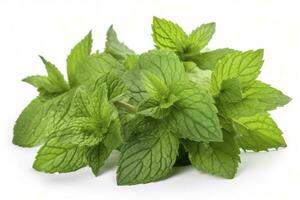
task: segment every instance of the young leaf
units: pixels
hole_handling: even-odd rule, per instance
[[[152,31],[153,31],[152,35],[155,45],[158,49],[163,49],[171,51],[179,51],[183,52],[184,48],[184,46],[187,40],[187,36],[180,26],[172,22],[167,20],[154,17],[153,20],[152,27]]]
[[[117,59],[121,61],[124,61],[128,56],[133,55],[135,54],[133,50],[129,49],[126,45],[122,43],[118,40],[117,35],[112,25],[111,25],[107,32],[107,36],[105,46],[105,52],[110,54]]]
[[[86,166],[86,161],[85,157],[86,149],[85,147],[79,147],[71,143],[66,143],[60,140],[60,136],[56,136],[49,139],[40,149],[37,154],[36,159],[32,167],[38,171],[42,171],[48,173],[56,173],[54,172],[65,173],[75,171],[85,166]]]
[[[118,185],[129,185],[142,183],[146,183],[158,180],[164,178],[168,174],[169,174],[176,160],[179,144],[178,140],[169,130],[162,128],[158,129],[151,129],[145,132],[139,134],[131,138],[128,143],[125,143],[121,150],[121,156],[119,161],[119,165],[117,173],[117,179]]]
[[[224,131],[223,137],[224,141],[222,142],[212,142],[207,144],[198,142],[187,142],[185,146],[189,153],[189,158],[193,166],[202,171],[215,175],[224,177],[229,179],[234,177],[236,173],[240,161],[239,154],[239,148],[230,134]]]
[[[82,64],[89,55],[90,55],[92,47],[92,34],[90,31],[71,51],[67,59],[67,71],[68,75],[69,83],[71,87],[77,84],[76,81],[75,75],[77,70],[78,65]]]
[[[238,52],[232,53],[219,60],[212,74],[211,85],[211,92],[213,96],[217,95],[220,91],[222,83],[225,80],[237,78],[240,82],[242,88],[246,87],[254,81],[260,73],[260,69],[263,63],[262,56],[263,58],[263,50],[258,50],[256,51]]]
[[[188,42],[188,52],[195,52],[199,51],[206,46],[212,37],[215,31],[215,23],[207,23],[209,24],[204,24],[192,31],[193,32],[189,35]]]
[[[282,135],[281,131],[273,120],[269,115],[270,114],[265,113],[265,114],[256,115],[251,117],[245,117],[238,119],[234,120],[234,126],[236,130],[240,136],[238,141],[241,148],[246,150],[261,151],[266,151],[269,149],[273,148],[286,147],[286,144]]]
[[[30,76],[22,80],[32,85],[37,88],[43,95],[43,93],[50,94],[60,94],[67,91],[69,87],[60,71],[51,63],[47,61],[41,56],[40,56],[46,68],[48,75],[49,76],[40,76],[38,75],[34,76]]]
[[[162,79],[161,81],[155,74],[145,70],[143,72],[143,80],[144,86],[149,96],[155,99],[160,100],[164,98],[169,95],[169,89]]]

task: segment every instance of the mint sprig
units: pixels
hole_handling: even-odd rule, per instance
[[[206,47],[215,32],[215,22],[201,25],[188,34],[177,24],[167,20],[153,17],[152,34],[156,49],[138,55],[118,39],[116,32],[112,26],[108,29],[104,51],[92,52],[92,32],[88,33],[71,51],[67,59],[67,82],[55,65],[40,56],[47,71],[47,76],[29,76],[23,80],[36,87],[39,94],[22,112],[16,122],[14,129],[13,144],[24,147],[41,146],[34,161],[33,168],[46,173],[65,173],[74,171],[86,166],[90,167],[95,176],[100,175],[102,167],[113,151],[120,151],[117,174],[117,184],[128,185],[153,182],[168,177],[175,166],[191,165],[203,172],[227,178],[234,178],[240,162],[240,149],[258,152],[287,146],[281,131],[268,112],[287,104],[291,99],[280,91],[257,79],[263,64],[263,50],[240,51],[228,48],[224,48],[208,51]]]

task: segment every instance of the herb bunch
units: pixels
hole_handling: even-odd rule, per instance
[[[263,64],[263,50],[240,51],[226,48],[209,51],[205,48],[215,32],[215,23],[202,24],[187,35],[179,25],[170,21],[153,17],[152,34],[156,49],[140,54],[136,53],[118,40],[117,35],[112,26],[108,30],[104,52],[92,52],[92,33],[90,32],[72,49],[67,59],[67,70],[68,80],[66,80],[54,64],[41,57],[47,71],[47,76],[30,76],[22,80],[37,88],[39,94],[23,111],[17,120],[14,129],[13,144],[24,147],[32,147],[41,145],[33,165],[34,169],[48,173],[67,173],[88,166],[97,177],[100,173],[102,167],[114,149],[120,152],[117,174],[117,184],[124,185],[146,183],[163,179],[171,173],[174,166],[192,165],[200,171],[226,178],[234,178],[240,161],[240,149],[247,151],[266,151],[286,146],[282,133],[268,112],[288,103],[291,99],[280,91],[257,79]]]

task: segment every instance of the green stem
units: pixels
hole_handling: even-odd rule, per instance
[[[117,101],[113,103],[115,104],[115,106],[121,109],[122,110],[123,110],[129,113],[134,114],[136,113],[136,110],[134,106],[130,104],[129,104],[126,102],[121,101]]]

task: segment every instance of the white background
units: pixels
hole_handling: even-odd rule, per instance
[[[280,0],[220,1],[209,0],[151,1],[138,0],[104,1],[96,0],[92,1],[32,0],[21,1],[11,0],[6,1],[0,0],[0,85],[1,89],[0,110],[0,200],[48,200],[83,199],[87,200],[102,199],[194,199],[279,199],[300,199],[299,191],[300,187],[300,115],[300,38],[300,7],[297,1]],[[265,62],[260,79],[280,89],[294,99],[290,104],[273,112],[273,116],[282,130],[289,147],[278,151],[259,153],[242,153],[242,163],[235,179],[227,180],[207,175],[188,167],[175,169],[173,176],[163,181],[138,186],[117,186],[115,179],[115,162],[117,155],[108,161],[100,177],[95,178],[87,168],[71,174],[51,175],[36,172],[31,167],[37,149],[23,149],[11,144],[14,122],[23,108],[38,93],[31,87],[20,80],[29,75],[46,73],[37,55],[43,55],[65,72],[65,59],[73,45],[79,41],[89,30],[93,29],[94,43],[94,50],[103,48],[105,40],[105,33],[110,24],[113,24],[121,40],[139,53],[152,48],[151,25],[152,16],[163,17],[178,22],[186,31],[190,31],[201,23],[215,21],[217,25],[216,33],[209,45],[210,49],[228,47],[243,50],[265,48]]]

